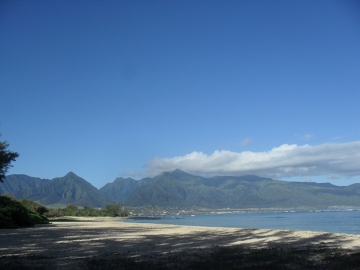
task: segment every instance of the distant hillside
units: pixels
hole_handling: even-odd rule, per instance
[[[104,194],[100,192],[93,186],[85,180],[71,172],[63,177],[55,178],[40,186],[32,188],[19,190],[15,194],[15,198],[26,198],[37,202],[44,205],[65,204],[75,204],[80,206],[101,207],[111,203],[111,200],[107,198]]]
[[[2,183],[0,181],[0,194],[8,194],[13,195],[20,190],[21,190],[29,188],[38,187],[43,185],[50,181],[51,180],[45,179],[41,179],[36,177],[32,177],[22,174],[16,174],[7,176],[6,177]]]
[[[107,196],[107,197],[113,201],[119,202],[120,204],[124,204],[128,199],[131,194],[137,189],[152,180],[151,178],[145,178],[141,180],[135,180],[131,178],[116,178],[112,183],[108,183],[103,187],[98,190]]]
[[[121,194],[126,194],[126,196],[120,196],[117,200],[114,195],[113,199],[129,206],[138,206],[149,205],[167,207],[187,207],[194,206],[210,208],[239,207],[237,208],[259,207],[263,208],[270,207],[325,207],[338,205],[339,206],[360,206],[360,184],[355,184],[350,186],[344,187],[335,186],[328,183],[323,184],[281,181],[251,175],[238,177],[226,176],[221,176],[206,178],[189,174],[179,170],[171,172],[166,172],[153,178],[152,180],[137,186],[135,180],[131,181],[131,185],[125,181],[116,181],[106,185],[106,190],[111,190],[112,185],[114,193],[116,195],[115,186],[117,190],[121,190]],[[105,193],[105,187],[99,190]]]
[[[0,183],[1,192],[11,194],[19,199],[26,198],[45,205],[59,205],[74,204],[81,206],[101,207],[114,202],[127,206],[143,206],[176,207],[185,208],[193,206],[207,208],[264,208],[277,207],[281,208],[310,207],[314,208],[334,206],[351,206],[360,207],[360,183],[344,187],[340,187],[327,183],[322,184],[316,183],[291,182],[274,180],[251,175],[237,177],[233,176],[219,176],[208,178],[192,175],[180,170],[176,170],[172,172],[165,172],[155,177],[136,180],[129,178],[118,178],[98,190],[84,179],[70,172],[66,176],[47,180],[21,175],[11,175],[6,178],[4,183]]]

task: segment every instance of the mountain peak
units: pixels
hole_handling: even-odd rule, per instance
[[[179,169],[176,169],[172,171],[167,171],[163,172],[159,175],[154,178],[156,178],[164,176],[169,176],[179,179],[186,177],[190,177],[194,176],[190,174]]]
[[[69,172],[64,176],[76,176],[77,178],[77,175],[71,171]]]
[[[171,170],[170,174],[176,176],[192,176],[192,175],[179,169],[176,169],[172,171]]]

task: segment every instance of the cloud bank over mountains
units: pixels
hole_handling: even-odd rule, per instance
[[[360,176],[360,141],[344,143],[327,143],[315,146],[305,145],[299,146],[295,144],[290,145],[286,144],[274,148],[266,152],[253,152],[249,151],[237,152],[233,152],[225,150],[216,150],[210,155],[195,151],[187,155],[168,158],[157,158],[150,161],[145,165],[147,175],[153,176],[165,171],[171,171],[177,169],[183,170],[189,173],[197,175],[213,176],[218,175],[241,175],[252,174],[277,179],[286,177],[307,176],[320,176],[324,175],[330,178],[336,178],[356,176]]]

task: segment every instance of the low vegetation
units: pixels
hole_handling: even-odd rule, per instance
[[[36,224],[48,224],[51,218],[67,216],[86,216],[91,217],[102,216],[121,217],[128,216],[129,212],[125,208],[120,206],[120,204],[109,204],[103,209],[97,209],[86,206],[81,208],[75,205],[70,204],[63,208],[56,209],[48,208],[33,201],[26,199],[17,200],[8,195],[2,195],[0,198],[0,228],[14,228],[32,226]]]
[[[21,227],[32,226],[36,224],[48,224],[49,220],[42,214],[42,210],[40,207],[38,212],[34,207],[36,203],[31,204],[30,202],[26,201],[24,206],[22,202],[8,196],[0,196],[0,228],[16,228]]]
[[[108,204],[104,209],[98,208],[92,208],[88,206],[83,207],[79,207],[73,204],[70,204],[63,208],[54,209],[50,208],[48,209],[49,211],[45,214],[48,218],[52,218],[66,216],[70,216],[99,217],[107,216],[114,217],[125,217],[129,215],[129,213],[127,209],[123,207],[120,206],[120,204]]]

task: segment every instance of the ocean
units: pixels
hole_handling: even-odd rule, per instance
[[[324,232],[337,233],[360,234],[360,210],[345,210],[341,211],[299,211],[250,213],[228,214],[187,215],[163,216],[157,216],[158,219],[130,219],[129,222],[144,223],[169,224],[192,226],[225,227],[230,228],[245,228],[268,229],[293,230]]]

